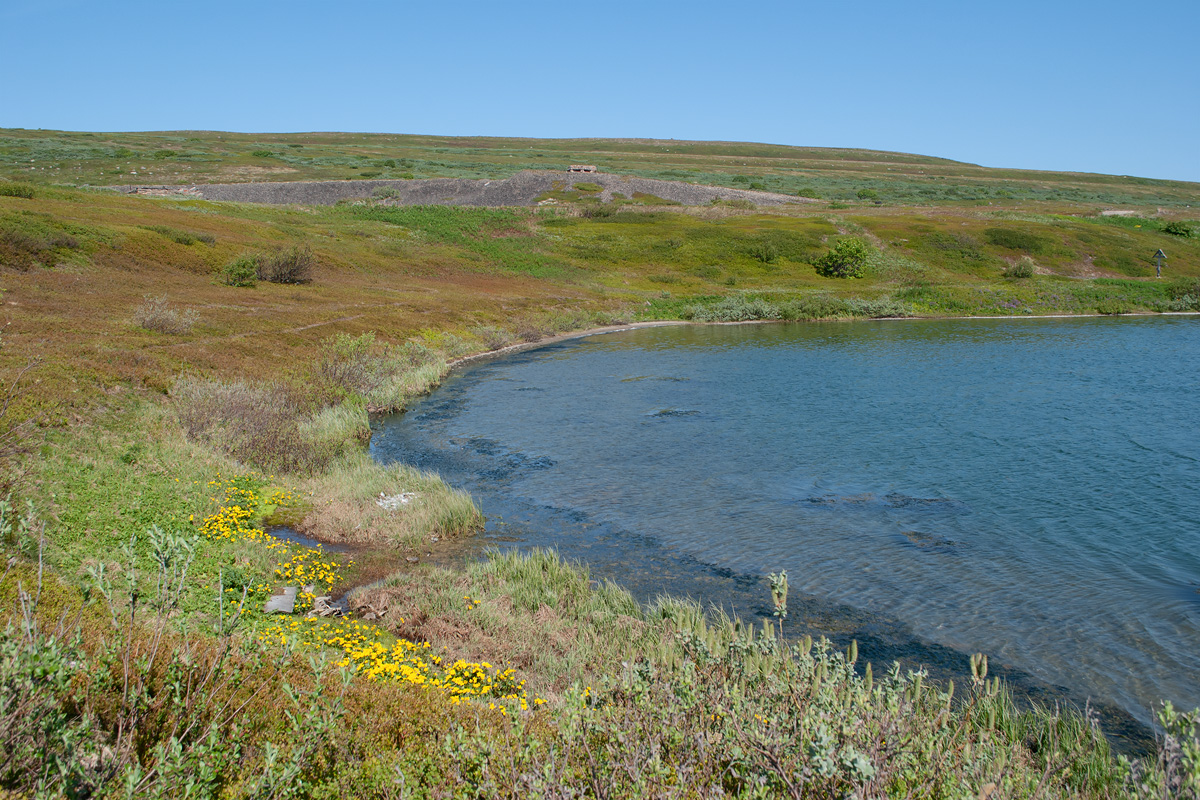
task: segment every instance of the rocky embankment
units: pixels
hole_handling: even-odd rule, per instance
[[[339,201],[374,198],[401,205],[531,206],[551,191],[572,189],[577,183],[596,184],[602,189],[594,195],[606,202],[611,201],[616,193],[633,200],[638,193],[689,206],[709,205],[716,200],[744,200],[762,206],[812,202],[803,198],[761,191],[745,190],[599,173],[573,173],[542,171],[523,171],[507,179],[496,180],[445,179],[379,180],[353,180],[310,182],[264,182],[183,186],[116,186],[114,190],[131,194],[198,197],[210,200],[270,204],[333,205]]]

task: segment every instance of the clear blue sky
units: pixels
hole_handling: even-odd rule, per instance
[[[1018,2],[707,2],[405,2],[136,2],[81,0],[0,0],[4,68],[0,80],[0,127],[109,131],[188,129],[285,132],[310,130],[548,137],[648,137],[873,148],[946,157],[990,166],[1097,172],[1200,181],[1200,1],[1178,0],[1137,4],[1110,0]]]

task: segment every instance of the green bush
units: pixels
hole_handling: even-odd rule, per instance
[[[221,271],[221,282],[228,286],[237,287],[254,287],[257,281],[259,266],[259,259],[254,256],[242,256],[227,264]]]
[[[575,183],[573,187],[575,191],[593,193],[602,191],[602,187],[600,185],[593,182],[578,182],[580,183]]]
[[[1128,304],[1118,299],[1111,298],[1101,300],[1096,307],[1097,314],[1105,315],[1118,315],[1130,313],[1132,309]]]
[[[274,156],[273,152],[269,150],[256,150],[252,152],[253,156],[257,158],[269,158]]]
[[[1173,235],[1188,238],[1195,236],[1195,229],[1189,221],[1174,220],[1167,223],[1162,228],[1163,232]]]
[[[834,247],[814,264],[817,273],[825,277],[838,278],[862,278],[865,273],[865,268],[870,252],[865,242],[855,237],[846,237],[838,241]]]
[[[840,298],[823,295],[805,295],[784,304],[781,309],[783,318],[789,320],[814,320],[843,318],[853,316],[851,309],[847,301]]]
[[[714,305],[693,307],[690,311],[692,320],[707,322],[733,322],[759,320],[776,320],[782,317],[780,309],[767,301],[759,298],[750,299],[742,295],[734,295],[723,299]]]
[[[874,200],[879,198],[879,194],[876,190],[868,188],[857,190],[856,195],[859,200]]]
[[[1016,262],[1009,266],[1004,273],[1005,277],[1017,279],[1025,279],[1033,277],[1035,273],[1035,264],[1028,256],[1024,256]]]
[[[0,184],[0,196],[16,197],[26,199],[33,199],[35,195],[34,187],[28,184],[15,182],[5,182]]]
[[[751,256],[764,264],[769,264],[775,261],[779,257],[778,249],[773,241],[764,238],[752,243],[749,251]]]

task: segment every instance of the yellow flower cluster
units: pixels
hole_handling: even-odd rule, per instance
[[[322,548],[310,548],[288,547],[284,545],[288,558],[277,565],[275,573],[284,583],[302,586],[313,585],[315,593],[301,591],[297,596],[296,611],[304,611],[312,607],[315,597],[321,595],[328,595],[341,577],[342,564],[335,559],[327,558]]]
[[[210,481],[207,486],[215,494],[210,499],[219,504],[219,510],[201,520],[200,530],[209,540],[250,541],[266,540],[271,542],[278,541],[253,524],[264,507],[285,505],[293,500],[292,492],[282,489],[275,490],[266,498],[261,497],[254,485],[259,477],[253,474],[220,480]]]
[[[274,536],[255,526],[258,516],[266,509],[287,505],[295,500],[293,493],[285,489],[276,489],[264,497],[257,488],[262,476],[249,474],[209,482],[208,487],[213,493],[212,500],[220,504],[219,510],[202,520],[200,531],[210,540],[223,540],[234,542],[246,540],[263,542],[268,549],[279,551],[282,560],[277,564],[275,574],[284,582],[301,586],[314,585],[315,593],[302,592],[297,596],[296,611],[305,611],[311,608],[317,595],[329,593],[340,578],[344,565],[335,559],[327,558],[322,548],[309,548],[291,544]]]
[[[531,701],[524,689],[524,681],[517,678],[514,669],[498,669],[489,663],[458,660],[445,667],[440,657],[432,652],[429,642],[417,643],[399,638],[389,645],[385,641],[385,635],[378,627],[350,619],[288,618],[273,618],[268,624],[259,628],[258,639],[265,643],[284,645],[290,642],[300,649],[333,649],[341,652],[341,658],[336,663],[372,680],[399,681],[440,690],[448,694],[453,705],[470,698],[489,698],[494,701],[491,706],[507,714],[507,707],[527,711]],[[535,697],[531,703],[538,706],[545,702]]]
[[[382,629],[356,620],[274,616],[261,621],[256,638],[265,645],[293,645],[302,649],[331,649],[342,653],[337,664],[372,680],[400,681],[444,691],[455,705],[465,698],[489,698],[491,707],[506,714],[509,708],[522,710],[546,702],[538,697],[531,701],[513,669],[499,669],[488,663],[459,660],[445,667],[428,642],[416,643],[400,638],[388,645]],[[314,587],[316,594],[328,594],[339,580],[344,566],[318,548],[300,547],[273,536],[254,525],[265,506],[284,506],[295,499],[288,490],[276,490],[264,497],[258,493],[261,476],[247,475],[209,482],[213,502],[219,502],[219,510],[202,520],[200,530],[209,540],[258,541],[281,556],[274,573],[284,584]],[[260,583],[249,588],[246,604],[241,591],[227,587],[223,603],[228,614],[239,612],[258,618],[260,596],[265,596],[270,587]],[[295,612],[302,612],[312,607],[316,595],[301,591],[296,598]],[[477,607],[481,601],[464,595],[467,610]]]

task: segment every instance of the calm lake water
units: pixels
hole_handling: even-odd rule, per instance
[[[983,651],[1028,695],[1044,700],[1067,696],[1146,722],[1162,698],[1191,709],[1200,699],[1200,318],[1157,317],[994,321],[974,320],[650,328],[578,339],[466,367],[408,413],[379,423],[373,446],[376,456],[432,468],[477,496],[490,521],[481,543],[491,546],[553,545],[647,598],[661,592],[682,593],[734,609],[745,617],[769,614],[765,573],[787,568],[794,594],[790,627],[863,642],[862,652],[878,664],[899,658],[951,674],[964,670],[968,652]]]

